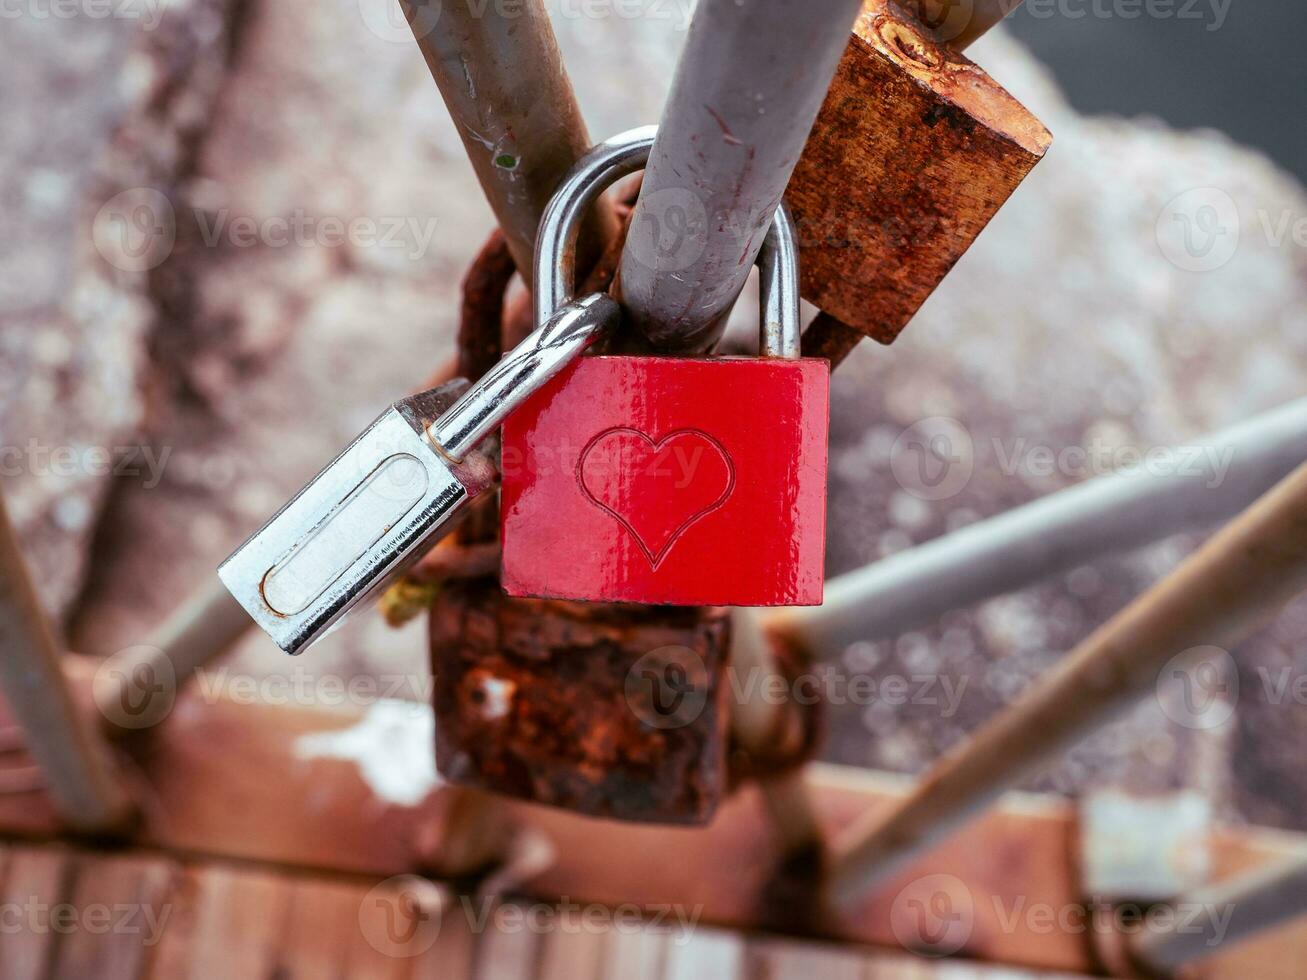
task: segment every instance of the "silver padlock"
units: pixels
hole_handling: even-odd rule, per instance
[[[449,385],[396,401],[264,526],[231,555],[217,570],[222,582],[258,624],[287,654],[298,654],[327,631],[355,605],[379,589],[454,527],[469,502],[496,482],[493,461],[469,453],[515,409],[619,321],[619,306],[608,295],[596,294],[561,308],[451,405]]]

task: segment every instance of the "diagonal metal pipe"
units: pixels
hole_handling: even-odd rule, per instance
[[[1274,862],[1229,880],[1204,887],[1171,900],[1168,904],[1176,910],[1212,910],[1206,921],[1193,922],[1189,915],[1177,915],[1132,935],[1128,944],[1132,959],[1151,975],[1169,976],[1185,964],[1212,956],[1224,949],[1307,913],[1307,854]],[[1216,922],[1225,916],[1220,932]]]
[[[113,765],[108,746],[99,733],[78,710],[60,666],[61,654],[36,592],[3,503],[0,498],[0,680],[11,715],[21,724],[27,749],[40,768],[45,783],[62,817],[74,828],[85,833],[107,833],[123,828],[134,808]]]
[[[511,3],[480,3],[462,0],[401,0],[401,5],[423,55],[458,130],[474,170],[502,230],[519,273],[530,286],[534,242],[540,218],[559,181],[590,146],[590,140],[542,0],[515,0]],[[591,212],[581,234],[582,264],[595,257],[616,226],[610,210],[603,205]]]
[[[720,338],[725,318],[747,279],[849,38],[861,0],[811,0],[803,4],[780,0],[700,0],[673,80],[620,263],[618,287],[633,330],[655,348],[696,352],[708,351]]]
[[[1097,630],[1010,707],[1000,712],[928,769],[909,796],[887,812],[871,814],[853,824],[835,842],[829,893],[835,905],[847,910],[929,848],[939,844],[1021,781],[1039,772],[1077,742],[1155,689],[1167,664],[1184,654],[1186,664],[1228,649],[1271,619],[1285,604],[1307,589],[1307,467],[1305,463],[1223,528],[1176,569]]]
[[[833,655],[851,642],[881,638],[930,623],[948,611],[1030,585],[1112,553],[1138,547],[1185,530],[1209,526],[1238,513],[1307,458],[1307,399],[1301,399],[1239,424],[1196,439],[1186,446],[1203,465],[1176,466],[1167,475],[1140,471],[1101,477],[1073,486],[828,581],[823,606],[780,610],[767,615],[767,630],[817,654]]]

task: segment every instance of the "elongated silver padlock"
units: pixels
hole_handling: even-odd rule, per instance
[[[608,295],[596,294],[563,307],[451,404],[449,385],[400,400],[379,416],[357,439],[220,566],[218,576],[255,621],[285,651],[295,656],[326,632],[355,605],[379,589],[454,527],[469,502],[495,482],[492,461],[468,454],[512,412],[619,320],[619,306]]]

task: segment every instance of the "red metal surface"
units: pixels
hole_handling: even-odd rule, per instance
[[[823,359],[791,361],[738,358],[587,357],[555,379],[509,419],[503,430],[503,586],[510,595],[685,605],[818,605],[822,600],[830,369]]]

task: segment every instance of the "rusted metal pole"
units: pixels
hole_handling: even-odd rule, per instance
[[[1286,603],[1307,588],[1307,465],[1303,465],[1219,532],[1175,570],[1084,641],[1020,699],[950,751],[923,776],[915,789],[898,807],[854,824],[835,844],[830,893],[837,905],[850,906],[920,853],[944,839],[1020,781],[1042,770],[1065,750],[1155,688],[1162,668],[1174,657],[1208,648],[1228,649],[1273,616]]]
[[[540,219],[559,182],[591,145],[542,0],[524,0],[508,4],[447,3],[440,0],[400,0],[412,31],[463,141],[470,160],[503,233],[518,271],[529,288],[533,283],[534,244]],[[508,838],[501,810],[490,795],[460,792],[445,831],[445,865],[462,871],[502,853]],[[616,221],[603,200],[584,217],[578,245],[578,259],[584,269],[616,232]]]
[[[621,259],[618,288],[634,329],[653,345],[664,350],[705,351],[719,340],[726,316],[746,281],[849,38],[849,30],[861,5],[859,0],[813,0],[801,4],[780,0],[700,0],[676,71]]]
[[[69,825],[84,833],[107,833],[123,827],[132,812],[132,805],[113,767],[108,748],[92,725],[78,712],[60,666],[61,654],[31,580],[3,502],[0,498],[0,683],[12,714],[23,729],[26,747],[40,768],[56,806]]]
[[[470,160],[504,234],[518,271],[530,286],[534,240],[541,215],[559,180],[591,145],[542,0],[515,0],[511,3],[445,2],[441,0],[400,0],[404,12],[433,77],[457,127]],[[600,207],[589,216],[581,237],[583,257],[596,256],[605,239],[615,231],[609,209]]]
[[[1182,912],[1204,910],[1207,914],[1185,914],[1161,920],[1164,924],[1133,933],[1128,943],[1132,960],[1152,975],[1169,975],[1184,964],[1210,956],[1237,943],[1290,920],[1307,914],[1307,854],[1299,858],[1276,862],[1231,880],[1213,884],[1173,899],[1169,904]]]
[[[1307,458],[1307,399],[1302,399],[1169,452],[1171,463],[1166,473],[1148,472],[1146,465],[1132,472],[1092,479],[828,581],[823,606],[780,610],[767,614],[766,629],[817,655],[834,655],[852,642],[885,637],[932,622],[945,612],[1038,582],[1113,552],[1136,548],[1186,529],[1207,526],[1235,515]]]

